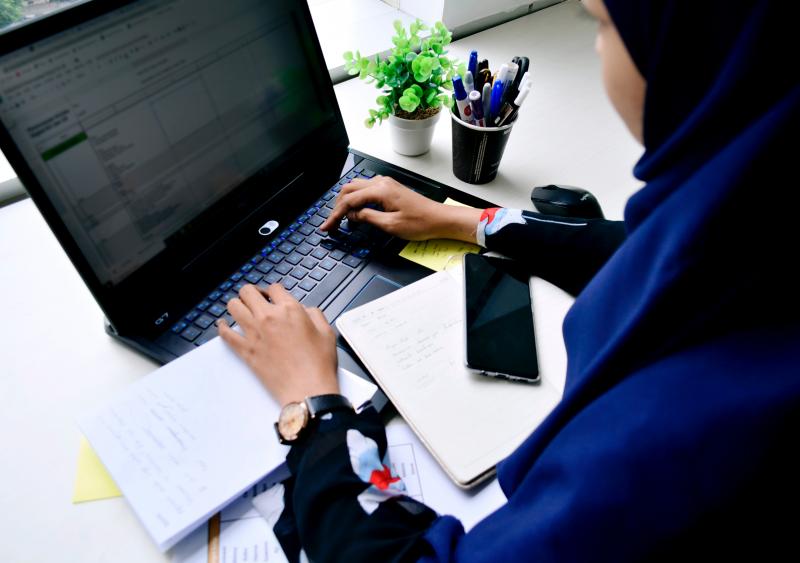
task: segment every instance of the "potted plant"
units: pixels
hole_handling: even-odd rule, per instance
[[[451,108],[453,104],[452,93],[452,78],[457,74],[465,74],[465,65],[447,57],[446,46],[452,41],[452,34],[440,21],[430,28],[417,18],[407,31],[399,20],[394,22],[395,35],[391,38],[394,47],[389,55],[382,60],[378,54],[373,58],[362,57],[358,51],[354,54],[349,51],[344,53],[345,71],[375,85],[382,93],[376,100],[378,108],[369,110],[369,117],[364,121],[368,128],[389,120],[393,149],[398,153],[411,156],[422,154],[429,151],[434,130],[442,107]],[[420,38],[420,32],[430,29],[428,37]]]

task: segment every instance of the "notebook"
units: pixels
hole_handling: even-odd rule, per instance
[[[216,339],[132,384],[79,419],[80,428],[143,525],[161,550],[167,550],[252,485],[284,463],[288,447],[279,444],[273,426],[281,409],[252,372],[221,339]],[[373,396],[376,386],[340,368],[339,377],[341,391],[356,405],[362,405]]]
[[[560,392],[546,378],[538,385],[511,382],[470,373],[464,365],[463,283],[447,272],[439,272],[341,315],[335,325],[396,408],[452,480],[461,487],[470,488],[493,474],[495,466],[517,448],[536,428],[560,400]]]

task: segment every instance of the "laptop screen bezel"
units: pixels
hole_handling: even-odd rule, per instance
[[[319,80],[320,94],[331,101],[332,117],[304,139],[267,176],[257,173],[211,207],[215,216],[226,218],[227,222],[205,221],[205,228],[195,241],[186,241],[187,247],[193,245],[200,259],[173,264],[151,260],[118,284],[102,284],[5,126],[0,121],[0,147],[19,178],[110,322],[117,332],[152,338],[177,320],[177,316],[200,300],[212,284],[219,282],[259,244],[266,244],[271,238],[257,237],[257,228],[270,218],[284,225],[320,196],[325,187],[338,179],[347,155],[349,142],[344,124],[307,3],[297,2],[309,34],[308,38],[312,55],[321,66],[317,69],[321,76],[323,67],[326,80]],[[0,34],[0,57],[140,0],[91,0],[64,9],[46,17],[18,26]],[[257,197],[265,193],[270,194],[262,200]]]

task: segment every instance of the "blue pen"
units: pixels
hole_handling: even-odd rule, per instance
[[[478,67],[478,54],[476,50],[471,50],[467,70],[472,73],[472,78],[477,77]]]
[[[492,90],[490,106],[490,116],[484,116],[487,123],[492,123],[495,117],[499,115],[501,108],[504,89],[502,82],[498,78],[494,84]]]
[[[508,64],[502,64],[497,74],[495,81],[497,82],[501,82],[503,86],[503,93],[505,93],[508,84],[509,66]]]

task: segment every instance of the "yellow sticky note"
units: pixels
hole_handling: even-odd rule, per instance
[[[122,496],[122,494],[91,447],[85,437],[81,436],[78,460],[78,464],[73,499],[73,503],[76,503]]]
[[[480,248],[476,245],[464,242],[442,239],[434,239],[430,240],[409,242],[399,255],[402,257],[422,265],[435,271],[440,271],[459,266],[465,253],[477,253]]]
[[[459,241],[440,239],[409,242],[399,254],[402,257],[422,265],[435,271],[440,271],[460,266],[465,253],[478,253],[480,248],[476,245]],[[447,197],[445,204],[455,206],[470,207]]]
[[[444,203],[445,205],[449,205],[463,207],[472,207],[470,206],[457,201],[450,198],[447,198]]]

